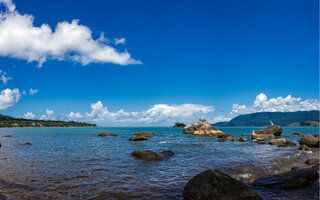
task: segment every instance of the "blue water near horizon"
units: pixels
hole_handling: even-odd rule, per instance
[[[208,169],[218,169],[240,180],[248,178],[255,173],[263,173],[275,171],[275,164],[296,159],[304,153],[297,151],[298,146],[283,148],[270,145],[264,145],[248,142],[235,142],[227,141],[222,143],[217,141],[217,137],[196,136],[182,133],[183,128],[161,127],[92,127],[88,128],[0,128],[0,141],[2,145],[0,149],[0,192],[12,199],[182,199],[182,192],[187,181],[197,174]],[[174,151],[175,155],[162,161],[148,162],[137,160],[130,155],[135,150],[150,150],[156,152],[167,150]],[[298,143],[300,136],[293,136],[293,132],[301,132],[305,135],[310,134],[319,134],[319,127],[284,127],[281,136]],[[236,137],[250,137],[253,130],[261,129],[264,127],[219,127],[220,130]],[[134,133],[141,131],[150,131],[156,134],[147,141],[135,142],[127,141]],[[96,137],[100,132],[106,132],[118,135],[117,137]],[[20,145],[26,142],[31,142],[32,146]],[[2,137],[6,135],[11,135],[14,137]]]

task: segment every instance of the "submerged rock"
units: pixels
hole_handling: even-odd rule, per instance
[[[319,138],[317,138],[311,135],[305,135],[304,137],[303,135],[300,141],[300,145],[305,145],[309,147],[318,148],[319,148]]]
[[[250,188],[245,184],[219,171],[215,170],[207,170],[192,178],[187,184],[184,189],[183,195],[185,200],[223,200],[221,199],[228,200],[263,200],[255,191]]]
[[[169,150],[164,150],[166,151],[161,151],[163,152],[159,153],[165,156],[169,156],[167,157],[172,156],[175,154],[175,153]]]
[[[154,152],[147,150],[139,150],[137,151],[133,151],[135,152],[131,153],[132,156],[140,160],[148,161],[152,161],[161,160],[164,158],[162,156]]]
[[[299,168],[295,167],[290,171],[270,176],[263,177],[259,178],[253,183],[255,186],[259,186],[276,189],[283,188],[297,188],[309,186],[315,183],[319,178],[319,174],[317,170],[312,168]]]
[[[25,146],[29,146],[33,145],[29,142],[24,142],[26,143],[20,143],[20,145]]]
[[[305,162],[306,165],[313,165],[319,162],[319,159],[307,159]]]
[[[307,151],[311,151],[313,150],[309,147],[305,145],[299,145],[301,146],[297,149],[300,150]]]
[[[265,139],[261,138],[255,138],[257,139],[252,139],[251,142],[261,144],[266,144]]]
[[[240,142],[244,142],[248,141],[248,139],[243,137],[240,137],[239,140]]]
[[[6,135],[3,137],[13,137],[10,135]]]
[[[300,132],[297,132],[293,133],[293,135],[302,135],[302,133]]]
[[[282,147],[289,147],[296,146],[296,143],[288,140],[286,140],[285,143],[283,143],[277,146]]]
[[[106,137],[111,137],[109,136],[114,137],[118,135],[113,134],[111,134],[104,132],[102,133],[101,133],[97,136]]]
[[[154,135],[156,134],[152,132],[137,132],[133,135],[140,136],[150,137]]]

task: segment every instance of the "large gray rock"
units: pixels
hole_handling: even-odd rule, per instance
[[[262,198],[253,190],[243,183],[242,183],[231,177],[216,170],[207,170],[192,178],[187,184],[184,189],[183,195],[185,200],[262,200]]]
[[[192,123],[184,127],[183,132],[183,133],[188,134],[192,134],[195,132],[193,131],[200,130],[201,127],[207,124],[208,124],[208,122],[204,120],[200,120],[200,121]]]
[[[317,170],[313,168],[298,168],[294,167],[291,171],[286,172],[275,175],[258,178],[259,179],[255,180],[253,184],[256,186],[260,186],[270,188],[276,189],[283,188],[297,188],[309,186],[315,183],[319,178],[319,174]]]

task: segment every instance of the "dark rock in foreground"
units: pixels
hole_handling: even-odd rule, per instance
[[[294,167],[291,171],[286,172],[270,176],[262,177],[257,179],[253,184],[256,186],[260,186],[274,189],[285,188],[299,188],[309,186],[315,183],[319,178],[319,174],[317,170],[312,168],[298,168]]]
[[[161,151],[163,152],[159,153],[165,156],[173,156],[175,153],[169,150],[164,150],[166,151]]]
[[[262,198],[253,190],[243,183],[236,180],[231,177],[216,170],[207,170],[192,178],[187,184],[184,189],[183,195],[185,200],[262,200]]]
[[[111,134],[104,132],[102,133],[101,133],[97,136],[104,137],[114,137],[118,135],[113,134]]]
[[[319,148],[319,138],[317,138],[311,135],[305,135],[304,137],[303,135],[300,141],[300,145],[305,145],[309,147],[318,148]]]
[[[133,151],[135,152],[131,153],[132,156],[140,160],[148,161],[152,161],[161,160],[164,158],[162,156],[154,152],[147,150],[139,150],[137,151]]]

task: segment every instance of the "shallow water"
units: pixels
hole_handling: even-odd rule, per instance
[[[0,149],[0,193],[5,195],[10,199],[182,199],[182,192],[185,185],[193,176],[207,169],[219,169],[242,181],[247,181],[254,176],[272,173],[276,170],[275,166],[280,163],[293,161],[302,157],[305,153],[298,152],[296,147],[281,148],[269,145],[261,145],[249,142],[235,142],[227,141],[223,143],[217,142],[217,137],[205,137],[182,134],[182,128],[161,127],[143,128],[100,128],[0,128],[0,141],[2,145]],[[173,157],[157,162],[146,162],[137,160],[129,154],[136,150],[151,150],[157,152],[170,149],[176,153]],[[219,129],[236,137],[250,137],[252,130],[262,128],[252,127],[227,127]],[[284,129],[282,136],[294,136],[288,140],[298,142],[299,137],[291,134],[298,131],[304,134],[319,134],[319,128],[295,128],[289,127]],[[147,141],[137,142],[127,141],[136,131],[151,131],[157,133]],[[259,191],[267,199],[293,199],[296,194],[288,193],[277,194],[277,192],[271,191]],[[96,137],[100,132],[107,132],[118,135],[118,137]],[[307,199],[318,199],[319,196],[306,191],[309,195]],[[32,146],[20,145],[25,142],[31,142]],[[12,138],[2,137],[6,135],[12,135]]]

